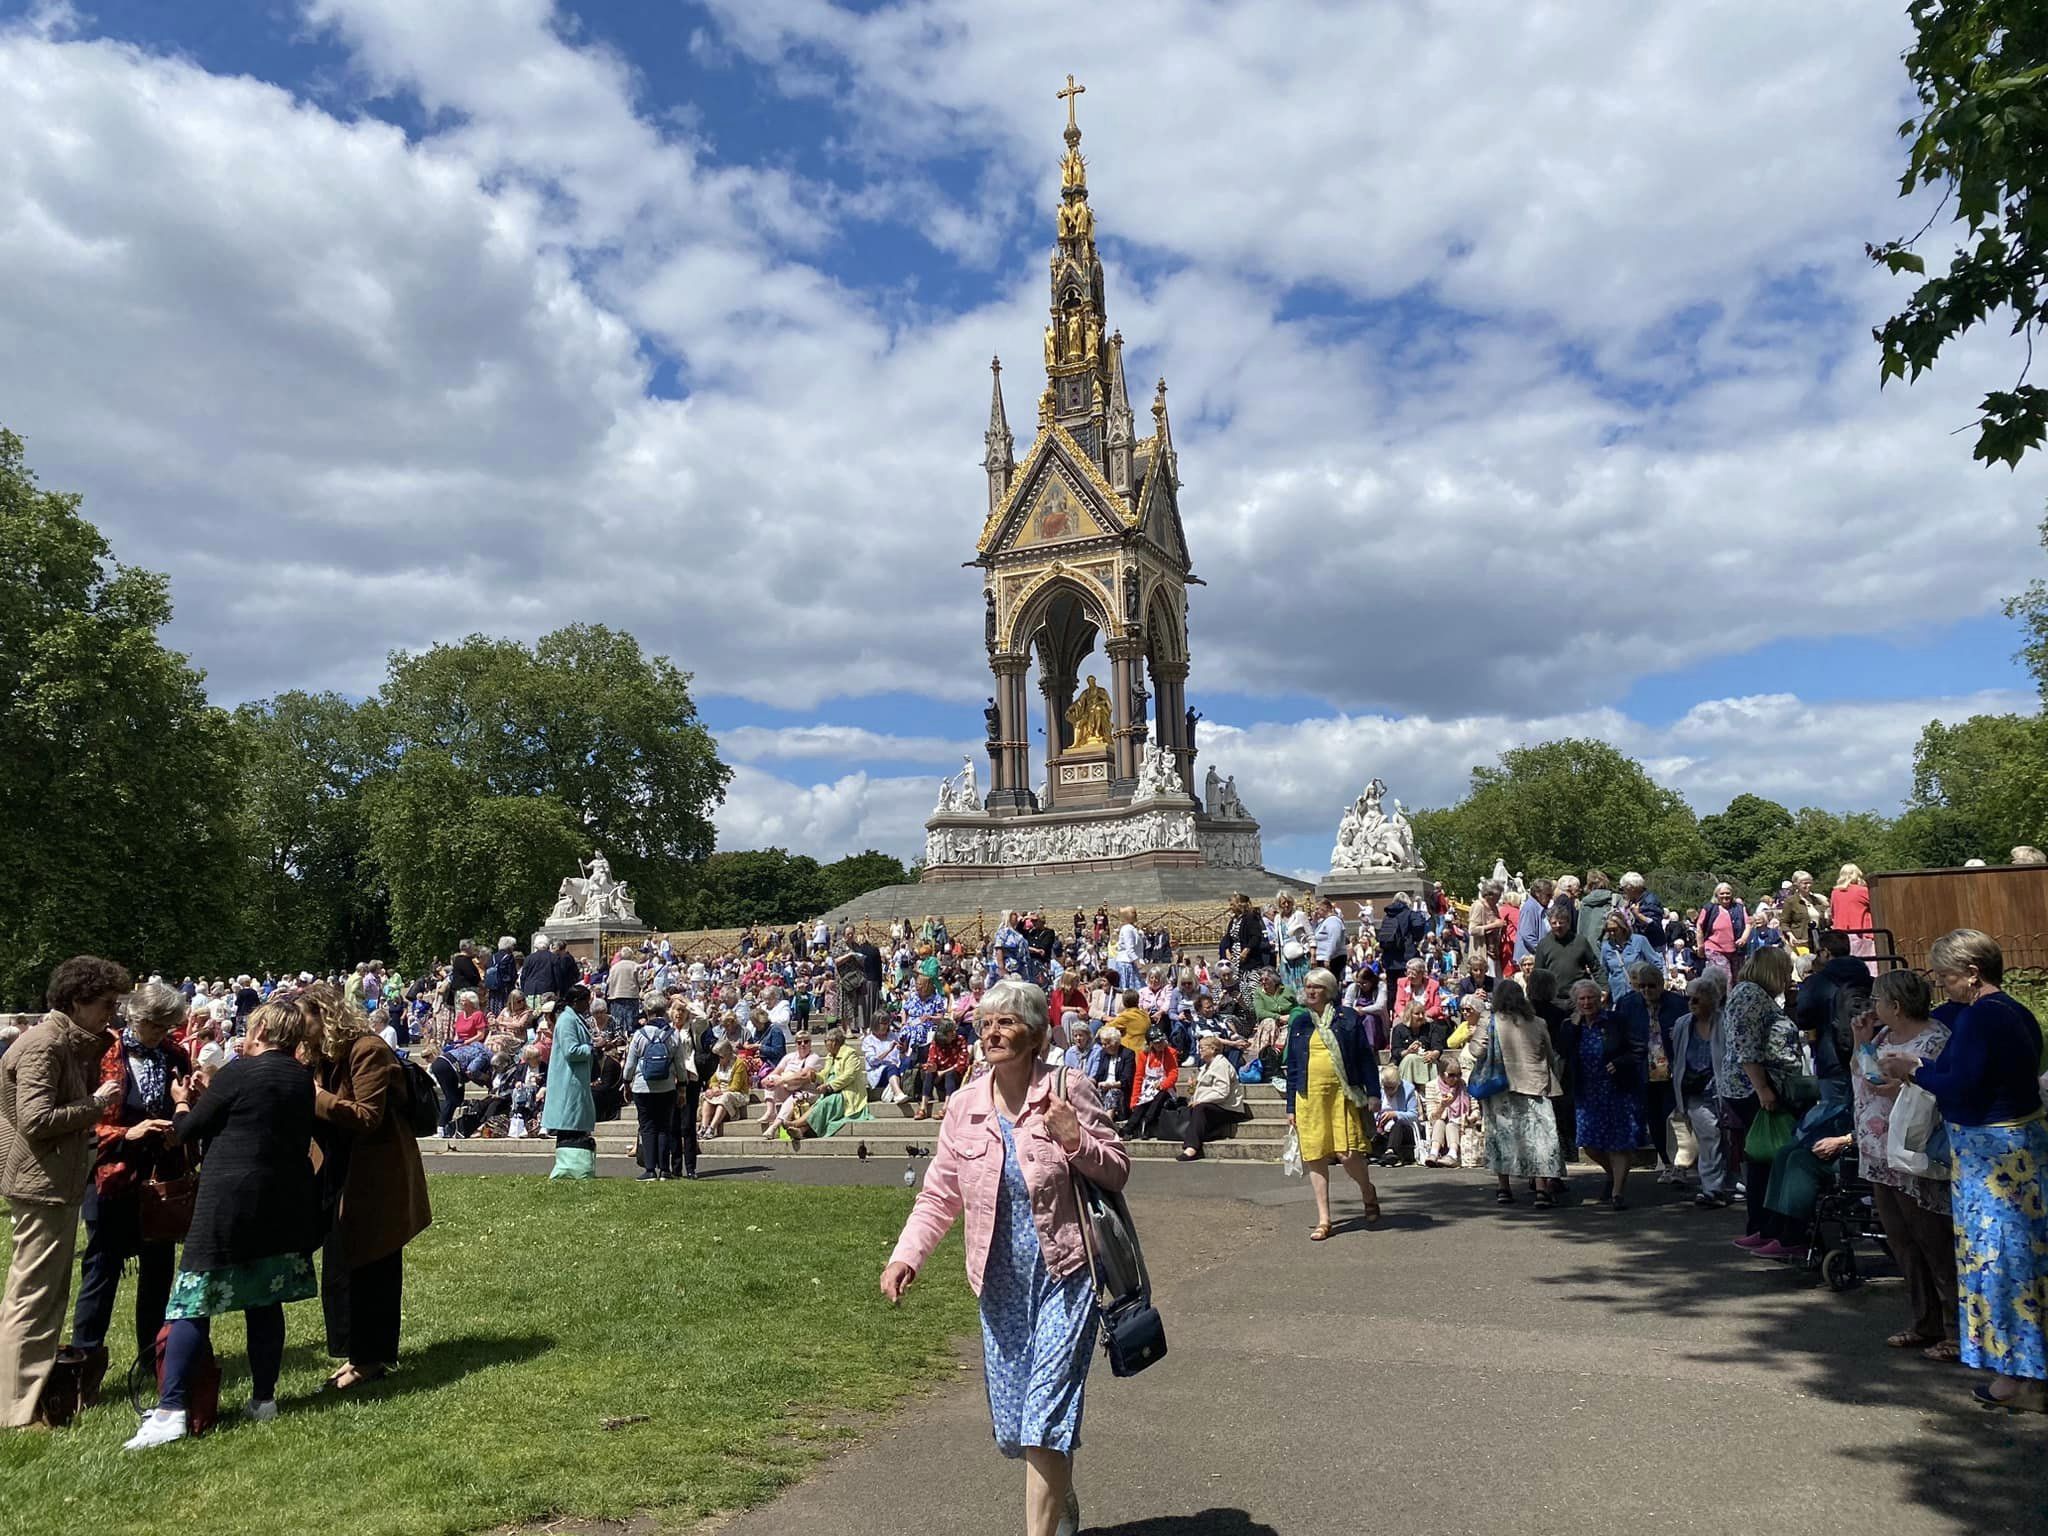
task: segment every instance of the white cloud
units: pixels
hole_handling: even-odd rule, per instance
[[[745,726],[719,731],[717,739],[722,757],[736,761],[823,759],[842,761],[910,761],[935,764],[953,764],[964,754],[973,754],[983,746],[979,741],[924,737],[903,737],[852,726],[820,725],[773,728]]]
[[[416,95],[433,125],[422,138],[132,48],[0,30],[0,397],[47,484],[79,488],[124,558],[171,571],[184,644],[230,700],[292,686],[373,687],[387,650],[482,629],[528,637],[573,618],[621,623],[716,691],[804,709],[827,697],[902,688],[957,702],[967,731],[984,686],[977,583],[958,567],[979,528],[987,356],[1034,354],[1068,22],[1084,12],[913,1],[863,12],[796,0],[720,0],[699,57],[748,52],[855,115],[866,181],[826,187],[736,154],[712,119],[651,113],[632,61],[589,44],[547,0],[311,0],[306,15],[350,49],[369,90]],[[2036,568],[2040,466],[1987,474],[1952,433],[2013,366],[1996,337],[1963,346],[1919,387],[1878,392],[1868,328],[1901,293],[1865,266],[1860,243],[1912,223],[1895,199],[1902,20],[1886,7],[1367,7],[1146,2],[1089,17],[1087,130],[1112,306],[1141,378],[1169,374],[1196,568],[1193,701],[1218,689],[1327,699],[1328,720],[1209,738],[1247,756],[1239,780],[1274,836],[1309,836],[1375,770],[1414,803],[1454,797],[1466,768],[1529,731],[1609,734],[1706,797],[1763,775],[1788,799],[1896,800],[1904,747],[1933,705],[1758,706],[1650,733],[1606,709],[1640,675],[1801,635],[1879,632],[1985,611]],[[871,730],[727,732],[744,763],[722,839],[913,849],[931,776],[783,786],[748,761],[913,762],[942,771],[973,743],[892,736]],[[877,215],[916,226],[968,262],[1003,261],[992,299],[957,313],[917,307],[909,271],[855,286],[839,238]],[[679,359],[687,400],[648,400],[643,339]],[[940,192],[939,159],[982,163],[958,199]],[[1013,423],[1029,431],[1030,368],[1010,372]],[[1004,240],[1028,216],[1030,256]]]
[[[2016,693],[1988,692],[1955,698],[1812,702],[1782,693],[1703,701],[1667,725],[1648,725],[1609,708],[1540,716],[1392,717],[1347,715],[1237,728],[1203,724],[1201,762],[1235,778],[1247,806],[1260,821],[1271,869],[1325,856],[1345,804],[1376,774],[1409,809],[1453,803],[1465,795],[1472,767],[1493,764],[1503,750],[1569,736],[1606,739],[1706,815],[1747,791],[1799,807],[1895,812],[1909,790],[1913,746],[1930,718],[1953,722],[1978,713],[2030,712],[2038,701]],[[931,777],[874,779],[854,773],[827,785],[803,786],[743,767],[719,823],[722,847],[779,844],[827,858],[870,844],[907,860],[917,856],[934,797]]]

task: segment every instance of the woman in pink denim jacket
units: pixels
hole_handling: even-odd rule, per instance
[[[897,1303],[956,1219],[964,1215],[968,1283],[981,1300],[985,1370],[994,1436],[1002,1453],[1026,1461],[1025,1529],[1029,1536],[1069,1536],[1080,1527],[1071,1460],[1078,1447],[1083,1391],[1097,1330],[1095,1294],[1071,1174],[1077,1172],[1106,1189],[1121,1189],[1128,1175],[1129,1159],[1091,1083],[1079,1073],[1064,1074],[1042,1061],[1050,1032],[1046,994],[1034,984],[1005,979],[984,992],[976,1013],[989,1070],[970,1081],[949,1102],[933,1162],[880,1282],[883,1293]]]

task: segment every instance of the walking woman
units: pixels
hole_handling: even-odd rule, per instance
[[[1923,1063],[1907,1052],[1882,1059],[1882,1070],[1893,1081],[1915,1083],[1934,1095],[1949,1133],[1953,1156],[1952,1198],[1963,1364],[1995,1373],[1974,1395],[1987,1406],[2048,1413],[2048,1210],[2042,1197],[2048,1148],[2040,1082],[2042,1031],[2033,1014],[2002,989],[2003,954],[1994,940],[1978,930],[1957,929],[1936,940],[1929,951],[1931,977],[1962,1011],[1949,1021],[1950,1039],[1938,1057]]]
[[[980,1297],[987,1390],[995,1442],[1003,1455],[1025,1460],[1025,1530],[1028,1536],[1073,1536],[1081,1524],[1073,1483],[1073,1456],[1079,1450],[1085,1380],[1094,1349],[1097,1309],[1072,1176],[1077,1173],[1106,1190],[1123,1188],[1129,1160],[1088,1079],[1043,1063],[1050,1032],[1045,993],[1029,983],[1003,981],[986,991],[976,1014],[989,1070],[962,1086],[942,1124],[936,1154],[879,1284],[885,1297],[897,1304],[954,1222],[964,1216],[968,1286]]]
[[[298,1002],[320,1022],[322,1058],[315,1109],[322,1192],[335,1214],[322,1254],[322,1296],[328,1354],[347,1362],[330,1376],[328,1386],[340,1392],[383,1378],[397,1364],[402,1305],[404,1247],[432,1222],[421,1157],[408,1120],[409,1085],[395,1052],[368,1027],[368,1019],[324,983],[303,991]]]
[[[135,1262],[134,1333],[137,1359],[150,1357],[163,1322],[177,1265],[176,1236],[146,1236],[143,1221],[144,1183],[180,1179],[188,1173],[189,1155],[172,1141],[172,1085],[190,1078],[191,1064],[184,1050],[167,1038],[188,1011],[182,992],[162,982],[148,982],[131,994],[121,1007],[127,1021],[102,1058],[100,1082],[118,1085],[121,1095],[104,1109],[95,1128],[96,1157],[84,1204],[87,1241],[73,1323],[72,1347],[83,1352],[81,1398],[88,1405],[96,1401],[110,1361],[105,1339],[112,1324],[123,1269],[131,1259]]]
[[[252,1393],[245,1417],[260,1422],[276,1417],[275,1392],[285,1344],[284,1304],[314,1296],[317,1288],[311,1254],[319,1244],[319,1203],[310,1152],[315,1134],[315,1079],[302,1058],[318,1060],[318,1014],[294,999],[263,1004],[252,1016],[240,1051],[196,1097],[188,1082],[171,1085],[176,1145],[204,1147],[194,1213],[165,1317],[173,1323],[165,1353],[160,1400],[124,1448],[135,1451],[181,1439],[187,1434],[186,1392],[194,1365],[209,1345],[211,1319],[234,1311],[244,1312]]]
[[[1289,1021],[1284,1069],[1288,1124],[1295,1129],[1317,1209],[1318,1222],[1308,1235],[1312,1241],[1325,1241],[1331,1234],[1328,1166],[1336,1158],[1360,1189],[1367,1222],[1377,1221],[1381,1208],[1365,1162],[1373,1143],[1366,1119],[1376,1106],[1377,1074],[1372,1053],[1357,1015],[1336,1002],[1337,984],[1333,973],[1317,966],[1305,975],[1301,990],[1303,1003]]]
[[[1539,1017],[1520,983],[1506,979],[1493,987],[1491,1028],[1475,1034],[1470,1046],[1475,1077],[1497,1044],[1508,1081],[1507,1089],[1482,1102],[1484,1165],[1498,1177],[1497,1204],[1514,1204],[1513,1181],[1520,1177],[1537,1181],[1534,1205],[1544,1209],[1554,1206],[1565,1169],[1553,1102],[1562,1092],[1561,1069],[1544,1021]]]
[[[595,1102],[590,1083],[595,1048],[586,1022],[591,1006],[590,987],[579,983],[568,988],[554,1016],[553,1047],[549,1060],[540,1129],[555,1136],[557,1151],[551,1178],[595,1179]]]
[[[1616,1211],[1626,1207],[1625,1190],[1635,1151],[1646,1145],[1645,1072],[1648,1045],[1619,1013],[1601,1007],[1600,985],[1588,977],[1574,984],[1571,995],[1578,1042],[1577,1142],[1581,1150],[1608,1175],[1607,1204]]]

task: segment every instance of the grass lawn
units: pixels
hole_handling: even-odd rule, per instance
[[[259,1427],[228,1418],[208,1437],[129,1456],[119,1449],[138,1421],[125,1402],[104,1403],[64,1433],[0,1433],[0,1531],[70,1536],[234,1536],[344,1529],[357,1536],[460,1532],[559,1515],[617,1519],[650,1508],[678,1527],[711,1512],[761,1501],[798,1476],[843,1433],[839,1416],[882,1408],[952,1370],[948,1337],[971,1328],[974,1315],[954,1236],[900,1311],[881,1299],[875,1281],[912,1198],[908,1190],[707,1181],[644,1186],[619,1180],[554,1185],[539,1176],[443,1176],[430,1179],[436,1224],[408,1249],[403,1369],[384,1383],[343,1398],[314,1395],[327,1372],[317,1301],[292,1305],[278,1421]],[[241,1320],[216,1320],[225,1410],[247,1401]],[[124,1283],[113,1338],[126,1339],[132,1291]],[[607,1431],[602,1421],[640,1414],[647,1419]],[[127,1365],[125,1344],[115,1343],[115,1375]]]

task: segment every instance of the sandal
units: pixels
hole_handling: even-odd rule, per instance
[[[1556,1203],[1553,1195],[1546,1191],[1538,1191],[1533,1198],[1533,1206],[1538,1209],[1553,1209]]]
[[[1885,1341],[1887,1346],[1896,1349],[1922,1348],[1941,1342],[1907,1328],[1888,1336]]]
[[[1922,1351],[1923,1357],[1931,1361],[1942,1362],[1955,1362],[1960,1360],[1960,1346],[1957,1340],[1943,1338]]]
[[[1496,1191],[1495,1200],[1498,1205],[1508,1206],[1516,1203],[1514,1194],[1508,1189],[1501,1189]]]
[[[1364,1219],[1368,1224],[1378,1221],[1381,1217],[1381,1208],[1376,1195],[1364,1201]]]
[[[1318,1223],[1309,1233],[1309,1239],[1313,1242],[1320,1242],[1328,1239],[1332,1232],[1332,1223],[1326,1220]]]

